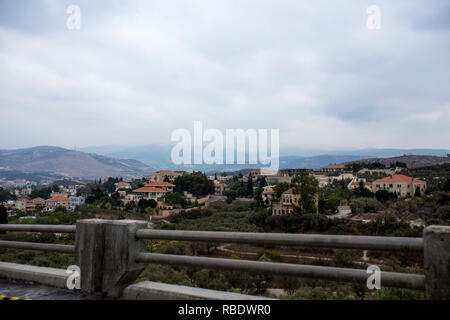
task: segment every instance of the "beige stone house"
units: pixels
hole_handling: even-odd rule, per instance
[[[147,179],[151,182],[164,182],[167,178],[170,182],[174,182],[174,181],[177,177],[182,175],[185,172],[179,171],[161,170],[159,171],[153,172]]]
[[[144,185],[144,187],[152,187],[159,188],[165,190],[169,192],[173,192],[175,185],[171,183],[162,181],[163,182],[150,182]]]
[[[71,199],[68,198],[63,196],[56,196],[49,199],[45,200],[45,210],[48,211],[52,211],[57,207],[63,207],[70,211],[71,207]]]
[[[373,181],[372,186],[372,190],[374,193],[380,190],[386,190],[393,193],[397,193],[400,197],[413,196],[418,188],[421,194],[425,192],[426,188],[426,182],[415,178],[400,174],[396,174],[391,176]]]
[[[169,193],[170,192],[163,189],[150,186],[144,186],[144,187],[133,190],[134,194],[142,196],[143,199],[148,199],[146,200],[152,199],[156,201],[163,198],[165,194]]]

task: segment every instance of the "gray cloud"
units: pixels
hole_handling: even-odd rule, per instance
[[[203,120],[206,127],[224,128],[279,128],[283,146],[323,148],[332,147],[449,147],[450,95],[448,88],[450,80],[448,1],[378,1],[381,11],[382,30],[367,30],[366,25],[368,1],[349,1],[341,2],[317,1],[313,4],[301,1],[140,1],[0,1],[0,133],[3,137],[0,147],[16,147],[47,144],[70,147],[91,145],[169,143],[171,130],[182,127],[192,129],[193,120]],[[65,26],[67,5],[74,3],[81,7],[81,30],[69,31]]]

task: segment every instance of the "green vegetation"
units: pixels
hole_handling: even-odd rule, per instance
[[[166,195],[165,198],[166,203],[167,203],[174,206],[179,206],[182,208],[186,208],[187,206],[187,201],[185,197],[181,193],[177,192],[173,192]]]
[[[401,168],[405,168],[408,166],[404,163],[399,161],[393,162],[395,163],[390,163],[389,167],[385,167],[387,166],[382,163],[377,161],[373,162],[356,162],[350,163],[346,165],[346,169],[350,171],[357,172],[362,169],[376,170],[377,169],[390,169],[388,168],[394,169],[397,167]]]
[[[318,181],[308,173],[302,172],[299,176],[295,176],[292,180],[291,185],[293,185],[293,190],[295,194],[299,194],[300,196],[298,205],[294,205],[294,214],[301,214],[316,213],[318,208],[316,206],[316,198],[319,192]]]
[[[450,163],[442,164],[411,169],[405,169],[400,173],[410,176],[414,177],[427,182],[427,189],[426,193],[430,193],[438,191],[450,192]]]
[[[205,196],[209,194],[214,194],[214,183],[206,177],[206,175],[201,172],[194,172],[192,173],[186,173],[176,178],[174,184],[176,185],[173,191],[183,194],[184,190],[196,196]]]
[[[294,194],[300,194],[300,202],[293,214],[273,216],[262,200],[262,191],[267,182],[263,179],[242,181],[242,175],[233,177],[226,199],[211,204],[206,208],[197,208],[198,203],[190,203],[183,195],[184,190],[196,196],[203,196],[214,192],[214,185],[203,173],[197,172],[177,177],[175,191],[164,198],[167,203],[184,209],[179,213],[171,215],[162,222],[156,222],[157,228],[176,230],[201,230],[222,231],[308,233],[415,237],[422,236],[423,226],[412,226],[411,220],[420,218],[426,223],[450,224],[449,186],[448,165],[416,171],[434,181],[427,193],[404,199],[387,192],[371,193],[362,184],[354,190],[347,190],[348,180],[335,181],[325,188],[319,190],[317,181],[306,173],[293,178],[291,184],[281,183],[275,186],[275,199],[279,199],[284,191],[293,187]],[[269,275],[252,274],[235,271],[210,270],[201,268],[183,267],[149,264],[137,281],[147,280],[252,294],[269,295],[269,288],[278,288],[284,290],[286,299],[423,299],[423,293],[410,290],[386,288],[376,291],[370,291],[363,285],[348,284]],[[226,251],[221,243],[209,242],[193,242],[152,240],[147,242],[147,249],[152,252],[181,255],[201,255],[251,259],[270,262],[300,262],[309,259],[307,264],[324,265],[348,268],[365,268],[361,250],[340,250],[309,248],[298,248],[304,256],[288,254],[285,248],[270,246],[258,246],[251,248],[243,246]],[[124,206],[113,186],[120,179],[110,178],[87,185],[79,190],[79,194],[86,196],[86,205],[78,207],[74,212],[68,212],[63,208],[58,208],[53,212],[37,212],[35,221],[20,219],[29,213],[18,212],[5,220],[5,209],[0,205],[0,223],[74,224],[76,220],[95,217],[144,219],[158,209],[155,200],[141,200],[137,203],[131,202]],[[26,250],[0,249],[0,260],[44,266],[64,268],[73,263],[73,255],[43,253]],[[421,273],[423,268],[423,257],[416,253],[398,252],[392,253],[369,251],[368,257],[382,262],[384,271]],[[57,243],[73,243],[74,235],[57,238],[52,234],[0,233],[0,239]],[[336,213],[340,204],[350,206],[352,213],[349,219],[334,219],[327,216]],[[39,195],[44,198],[55,188],[35,189],[33,196]],[[361,214],[368,214],[371,221],[351,220]],[[142,187],[144,180],[138,179],[131,183],[133,188]],[[433,177],[436,172],[445,172],[445,179]],[[0,189],[0,197],[9,198],[8,192]],[[380,165],[375,163],[370,165],[374,168]],[[317,194],[319,198],[316,209]]]
[[[14,200],[17,198],[8,191],[0,187],[0,203],[2,202],[6,202],[10,200]]]

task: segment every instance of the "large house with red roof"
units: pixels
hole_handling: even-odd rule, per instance
[[[45,199],[39,197],[29,200],[27,200],[26,207],[26,211],[33,211],[35,210],[37,206],[41,206],[43,209],[45,206]]]
[[[142,197],[142,199],[148,199],[146,200],[152,199],[156,201],[157,201],[164,197],[170,191],[164,190],[164,189],[151,186],[146,186],[133,190],[133,193],[137,195]]]
[[[48,211],[52,211],[56,208],[59,207],[63,207],[67,209],[67,210],[71,210],[72,209],[71,204],[71,199],[63,196],[56,196],[49,199],[45,200],[45,210]]]
[[[380,179],[373,181],[372,186],[372,191],[375,192],[379,190],[385,190],[396,194],[401,197],[412,196],[416,193],[417,188],[422,195],[426,189],[426,182],[415,178],[400,174],[395,174],[390,176]]]
[[[175,185],[171,183],[162,181],[163,182],[150,182],[144,185],[146,186],[143,187],[152,187],[159,188],[165,190],[169,192],[173,192],[173,187],[174,189]]]

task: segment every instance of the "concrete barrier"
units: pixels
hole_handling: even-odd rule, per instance
[[[69,275],[66,270],[62,269],[43,267],[39,267],[35,266],[4,262],[0,262],[0,278],[11,280],[17,280],[47,285],[60,288],[66,288],[67,279]]]
[[[424,256],[425,278],[425,286],[427,299],[438,300],[450,300],[450,226],[445,226],[434,225],[425,228],[424,235]]]
[[[123,292],[123,298],[129,300],[275,300],[270,298],[220,291],[184,286],[147,281],[142,282],[131,285],[125,288]]]

